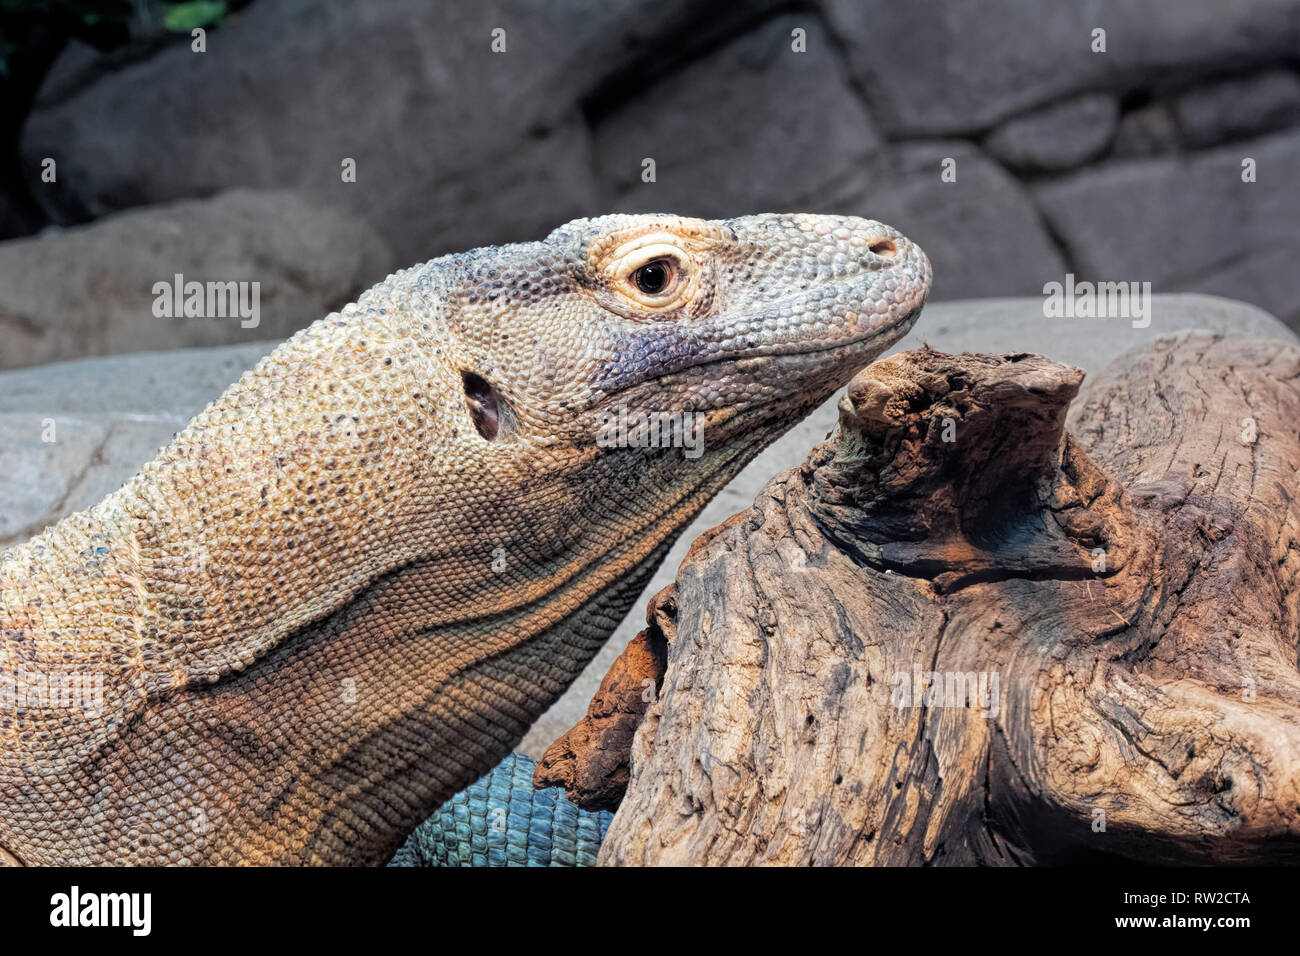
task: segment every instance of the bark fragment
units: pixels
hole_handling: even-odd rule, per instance
[[[648,627],[637,634],[603,679],[583,719],[548,748],[533,774],[534,787],[563,786],[570,800],[582,808],[593,811],[617,809],[627,786],[631,740],[648,706],[657,693],[665,668],[668,643],[674,630],[674,587],[668,586],[651,598],[646,617]]]

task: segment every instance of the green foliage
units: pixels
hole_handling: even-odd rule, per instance
[[[0,78],[4,77],[18,52],[31,36],[75,37],[105,51],[123,44],[136,32],[161,27],[169,31],[188,33],[196,27],[208,27],[223,21],[229,12],[229,3],[223,0],[65,0],[0,0]]]
[[[186,0],[170,7],[164,15],[163,24],[169,31],[188,33],[196,28],[209,26],[220,21],[228,13],[227,4],[222,0]]]

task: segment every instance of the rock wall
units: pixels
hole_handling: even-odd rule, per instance
[[[394,268],[393,252],[363,218],[331,208],[299,192],[234,189],[209,198],[140,207],[41,237],[0,242],[0,368],[85,356],[284,338],[345,303]],[[204,315],[185,315],[185,287],[192,281],[204,285]],[[222,282],[222,299],[208,312],[206,284]],[[225,282],[238,284],[245,284],[242,303],[226,296]],[[178,309],[174,290],[179,283],[182,296]],[[259,283],[255,300],[250,283]]]
[[[1099,0],[1089,4],[956,0],[908,4],[871,0],[692,2],[495,0],[489,3],[257,0],[207,35],[207,53],[192,52],[188,38],[106,57],[74,44],[56,62],[26,123],[20,143],[26,189],[52,223],[68,227],[137,207],[206,198],[236,188],[290,190],[372,226],[400,266],[481,244],[537,238],[568,218],[612,211],[664,211],[718,218],[764,210],[838,211],[883,219],[918,240],[935,261],[935,299],[1035,293],[1071,271],[1080,279],[1152,282],[1155,291],[1202,290],[1252,301],[1300,329],[1300,289],[1287,268],[1300,252],[1300,0]],[[158,324],[150,343],[147,322],[127,339],[105,327],[56,349],[10,335],[0,350],[0,367],[128,348],[212,343],[213,327]],[[35,252],[0,261],[0,294],[33,255],[53,263],[45,282],[52,314],[67,248],[63,237],[33,239]],[[79,269],[119,254],[117,237],[107,232],[78,246]],[[157,279],[175,273],[172,249],[158,249]],[[219,342],[248,341],[236,322],[216,328]],[[108,289],[103,324],[123,320]],[[56,182],[41,179],[45,159],[56,160]],[[195,231],[193,251],[219,233]],[[25,302],[23,314],[44,314],[42,303]],[[0,298],[0,330],[13,307]],[[362,268],[355,284],[379,278]]]

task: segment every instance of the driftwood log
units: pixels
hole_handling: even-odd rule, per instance
[[[800,466],[770,480],[752,506],[695,543],[672,586],[650,603],[649,626],[614,667],[584,720],[551,748],[537,771],[538,783],[563,785],[583,805],[619,808],[600,853],[605,864],[1052,864],[1082,862],[1300,862],[1300,677],[1297,673],[1300,452],[1300,349],[1274,342],[1185,333],[1123,359],[1071,410],[1083,373],[1034,355],[946,355],[923,349],[883,360],[858,375],[840,406],[841,428]]]

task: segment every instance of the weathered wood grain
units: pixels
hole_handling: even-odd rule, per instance
[[[1033,355],[945,355],[927,350],[903,353],[860,372],[841,405],[841,429],[800,467],[773,477],[750,508],[698,543],[659,605],[674,605],[662,686],[632,739],[628,788],[600,853],[608,864],[1038,864],[1104,861],[1227,863],[1300,861],[1300,678],[1297,674],[1300,428],[1300,349],[1274,342],[1185,333],[1121,360],[1071,409],[1083,373]]]

